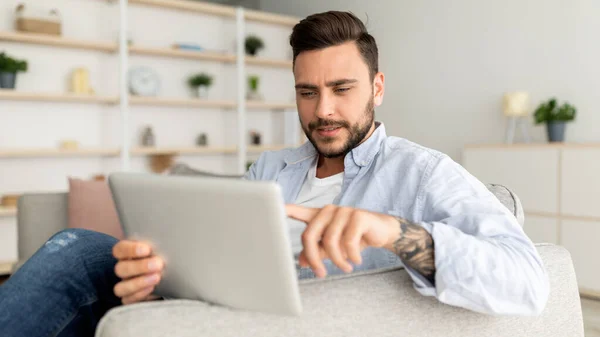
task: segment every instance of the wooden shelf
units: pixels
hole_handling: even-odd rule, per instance
[[[47,35],[27,33],[5,32],[0,32],[0,41],[5,41],[21,43],[43,45],[57,47],[99,51],[110,53],[116,53],[118,49],[117,43],[106,42],[79,40]],[[206,51],[197,51],[181,50],[170,48],[148,47],[132,45],[128,48],[132,55],[140,55],[197,60],[214,61],[228,63],[235,63],[237,58],[234,54],[221,53]],[[292,60],[281,60],[249,56],[246,56],[246,63],[249,65],[284,68],[292,68]],[[195,2],[190,5],[198,5]],[[187,3],[191,1],[181,1]]]
[[[245,16],[246,20],[250,21],[270,24],[274,24],[293,27],[295,25],[300,22],[300,18],[272,13],[265,12],[261,11],[245,9]]]
[[[114,157],[119,156],[121,150],[117,148],[84,148],[73,150],[65,150],[50,148],[40,148],[38,149],[0,149],[0,158],[4,159],[11,158],[50,158],[54,157],[58,158],[63,157]],[[132,147],[131,154],[135,156],[170,154],[186,155],[237,154],[237,146],[219,147],[208,146],[204,147],[198,146],[190,146],[188,147]],[[290,146],[276,145],[256,146],[248,145],[247,151],[253,153],[259,153],[265,151],[269,151],[280,150]]]
[[[249,109],[257,109],[274,110],[278,110],[297,109],[296,103],[277,103],[271,102],[251,101],[247,101],[245,106]]]
[[[246,56],[246,64],[251,65],[264,66],[271,67],[292,68],[292,61],[290,60],[285,60],[271,59],[259,57],[250,56]]]
[[[43,45],[55,47],[78,49],[98,51],[113,53],[118,50],[116,42],[110,42],[92,41],[66,38],[58,36],[31,33],[9,32],[0,32],[0,41],[15,42],[22,43]]]
[[[147,6],[192,12],[201,13],[219,16],[235,18],[236,14],[236,10],[234,7],[216,4],[202,2],[182,0],[128,0],[129,4],[143,5]]]
[[[261,153],[267,151],[276,151],[281,150],[287,148],[293,147],[294,146],[278,145],[266,145],[260,146],[248,145],[247,150],[247,152],[252,153]]]
[[[234,109],[237,107],[237,103],[232,100],[211,100],[188,98],[172,98],[150,97],[131,96],[130,101],[131,105],[165,106],[180,107],[190,107],[211,108]],[[248,109],[282,110],[289,109],[296,109],[296,103],[273,102],[251,101],[247,101],[246,105]]]
[[[236,8],[231,6],[222,5],[203,2],[196,2],[181,0],[129,0],[130,4],[142,5],[177,10],[214,15],[230,18],[236,18]],[[249,21],[287,26],[293,26],[301,20],[295,17],[253,10],[245,10],[245,19]]]
[[[234,109],[237,105],[235,101],[221,100],[187,99],[189,98],[171,98],[149,97],[130,96],[130,105],[139,105],[162,106],[187,107],[216,108]]]
[[[180,155],[207,154],[205,155],[216,154],[236,154],[236,147],[209,147],[211,146],[202,147],[198,146],[199,147],[143,147],[133,148],[131,151],[132,155],[163,155],[167,154]]]
[[[206,155],[229,154],[237,154],[237,146],[221,147],[214,147],[208,146],[204,147],[198,146],[196,147],[138,147],[131,150],[132,154],[140,156],[147,155],[163,155],[167,154],[180,155]],[[276,151],[293,146],[275,145],[257,146],[249,145],[247,147],[247,152],[252,153],[261,153],[265,151]]]
[[[120,152],[120,150],[115,148],[85,148],[70,150],[66,150],[55,148],[24,149],[0,149],[0,158],[26,158],[49,157],[86,157],[101,156],[99,157],[117,156]]]
[[[152,47],[145,47],[133,45],[129,47],[129,50],[132,55],[142,55],[185,59],[213,61],[229,63],[234,63],[236,60],[236,55],[205,51],[194,51]]]
[[[91,103],[108,104],[119,104],[119,97],[99,96],[85,95],[65,93],[43,93],[23,92],[12,90],[6,90],[0,89],[0,100],[28,101],[41,102]],[[187,98],[172,98],[150,97],[130,96],[130,105],[164,106],[179,107],[235,109],[238,103],[232,100],[210,100]],[[295,103],[247,101],[247,109],[260,109],[275,110],[296,109]]]
[[[0,206],[0,217],[5,217],[16,216],[17,212],[17,208],[15,207],[10,207]]]
[[[51,102],[83,103],[118,104],[118,98],[116,97],[101,96],[77,94],[65,93],[43,93],[23,92],[12,90],[0,89],[0,100],[28,101]]]

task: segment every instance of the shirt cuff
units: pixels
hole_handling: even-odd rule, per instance
[[[421,274],[412,268],[405,265],[404,267],[413,280],[413,286],[421,295],[426,296],[437,296],[437,292],[435,286]],[[433,228],[432,224],[424,222],[417,223],[423,228],[431,235]]]

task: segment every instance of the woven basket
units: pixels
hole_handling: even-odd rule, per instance
[[[1,201],[0,205],[4,207],[15,207],[17,206],[18,198],[21,196],[19,195],[4,195],[0,200]]]
[[[60,36],[62,34],[61,23],[59,22],[48,20],[32,18],[19,18],[15,20],[15,30],[22,32],[35,33]]]

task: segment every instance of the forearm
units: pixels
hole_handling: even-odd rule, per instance
[[[399,256],[405,266],[409,267],[416,271],[427,279],[431,284],[435,284],[435,275],[436,271],[435,262],[434,244],[432,236],[422,227],[407,220],[402,218],[396,218],[397,226],[397,231],[393,235],[393,242],[387,248]]]
[[[536,315],[543,309],[548,295],[548,281],[542,264],[534,247],[525,236],[515,236],[510,233],[500,236],[485,236],[468,234],[452,226],[438,222],[432,222],[429,229],[435,244],[436,254],[436,281],[435,290],[436,296],[441,302],[488,314],[503,314]],[[501,225],[500,218],[489,222]]]

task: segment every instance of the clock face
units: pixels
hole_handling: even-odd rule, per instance
[[[160,79],[155,71],[148,67],[136,67],[131,69],[128,74],[129,82],[129,88],[130,92],[134,95],[141,96],[157,96],[160,86]]]

